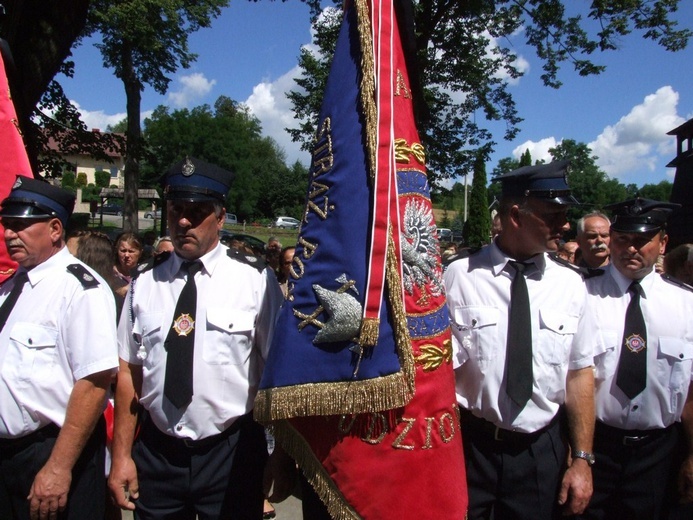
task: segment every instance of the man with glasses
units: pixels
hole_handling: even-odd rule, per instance
[[[502,189],[499,212],[503,231],[490,244],[466,258],[450,263],[444,275],[453,335],[453,362],[455,367],[457,400],[460,407],[469,495],[469,519],[495,518],[512,519],[548,519],[583,512],[592,492],[592,435],[594,426],[592,348],[586,339],[592,331],[585,308],[586,292],[580,275],[553,260],[547,253],[556,253],[563,234],[568,230],[567,208],[576,202],[566,182],[567,161],[523,167],[500,177]],[[570,457],[563,439],[570,440]]]

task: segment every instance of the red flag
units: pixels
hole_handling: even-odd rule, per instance
[[[276,438],[300,466],[334,519],[465,518],[467,499],[462,443],[451,361],[451,336],[423,150],[414,121],[411,88],[392,0],[356,0],[347,6],[327,86],[313,156],[307,205],[294,258],[287,302],[281,313],[255,406],[256,419],[273,424]]]
[[[3,56],[0,52],[0,201],[7,197],[15,181],[17,175],[32,176],[31,168],[21,134],[14,105],[12,100]],[[0,284],[12,275],[17,268],[17,264],[9,257],[4,240],[0,240]],[[4,228],[0,225],[0,232],[4,233]]]

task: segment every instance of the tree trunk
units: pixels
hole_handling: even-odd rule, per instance
[[[139,164],[141,153],[141,133],[140,118],[142,85],[134,69],[130,45],[126,41],[123,46],[123,75],[122,79],[125,87],[127,112],[126,151],[124,178],[124,212],[123,231],[138,233],[138,199],[139,177]]]

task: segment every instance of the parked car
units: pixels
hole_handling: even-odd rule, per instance
[[[236,225],[238,224],[237,218],[235,214],[227,213],[226,212],[225,220],[225,224]]]
[[[234,241],[241,241],[253,251],[255,255],[262,255],[265,253],[266,243],[254,236],[240,233],[235,233],[225,230],[219,231],[220,242],[228,247],[231,247]]]
[[[437,231],[437,236],[440,241],[452,241],[452,238],[453,234],[451,229],[443,228],[438,228]]]
[[[291,217],[285,216],[279,216],[272,225],[272,227],[287,229],[296,229],[300,226],[300,222],[296,219]]]
[[[144,213],[144,218],[147,219],[161,219],[162,211],[161,209],[157,209],[156,211],[149,211]]]
[[[98,210],[99,213],[107,215],[112,215],[123,216],[123,209],[121,205],[115,204],[103,204]]]

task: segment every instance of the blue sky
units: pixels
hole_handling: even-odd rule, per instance
[[[693,116],[693,42],[684,52],[670,53],[635,33],[621,40],[619,51],[597,54],[594,61],[607,66],[607,71],[596,77],[581,78],[567,65],[559,72],[563,85],[558,91],[541,85],[541,66],[531,50],[523,45],[521,33],[509,40],[526,68],[526,74],[510,87],[520,114],[524,118],[519,135],[511,142],[502,141],[503,126],[493,126],[498,148],[486,170],[490,172],[501,157],[518,156],[528,147],[534,159],[548,158],[548,149],[566,138],[589,144],[602,169],[622,182],[640,185],[673,178],[674,170],[664,166],[675,156],[675,139],[665,134]],[[289,162],[299,160],[307,165],[311,157],[292,142],[283,129],[294,124],[290,105],[283,94],[294,86],[292,78],[298,74],[297,61],[301,47],[311,43],[308,7],[296,0],[282,2],[233,0],[211,27],[191,35],[190,46],[200,56],[190,69],[177,71],[164,97],[148,86],[142,96],[142,110],[145,115],[161,104],[175,108],[190,108],[206,103],[211,105],[221,95],[246,103],[262,123],[264,133],[274,138],[285,151]],[[122,83],[102,66],[101,58],[92,41],[87,41],[74,51],[75,75],[73,79],[59,78],[69,98],[79,107],[87,126],[102,129],[125,118],[125,98]],[[685,27],[693,28],[693,2],[683,1],[677,17]]]

